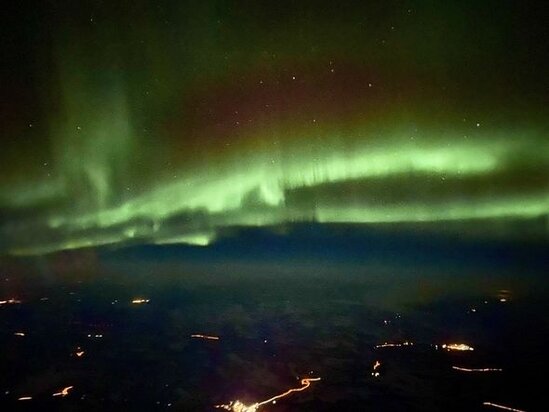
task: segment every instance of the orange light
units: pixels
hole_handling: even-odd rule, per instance
[[[73,389],[73,386],[69,386],[64,388],[59,392],[55,393],[51,396],[59,396],[64,397],[68,395],[69,395],[69,391]]]
[[[379,371],[377,371],[380,366],[381,366],[381,362],[380,362],[376,360],[373,366],[372,370],[371,375],[375,377],[379,377],[380,375]]]
[[[452,344],[444,344],[443,343],[442,348],[447,350],[450,351],[472,351],[475,349],[474,348],[466,344],[460,343],[458,344],[454,343]]]
[[[215,405],[214,407],[219,409],[223,409],[234,412],[255,412],[259,409],[257,408],[259,407],[257,403],[252,405],[247,405],[243,403],[238,400],[234,401],[232,401],[228,404],[224,405]]]
[[[319,377],[315,378],[303,378],[300,382],[302,386],[298,388],[292,388],[281,394],[273,397],[264,401],[258,403],[258,406],[260,406],[274,401],[281,398],[285,397],[294,392],[298,392],[308,389],[311,384],[311,382],[319,381],[322,379]]]
[[[132,300],[132,304],[139,304],[148,303],[151,301],[148,299],[137,298]]]
[[[276,403],[277,400],[287,396],[291,394],[291,393],[303,391],[310,387],[311,382],[319,381],[321,380],[320,376],[315,378],[303,378],[300,382],[302,386],[298,388],[292,388],[278,395],[272,397],[266,400],[249,405],[244,404],[238,400],[232,401],[228,404],[217,405],[213,406],[216,408],[223,409],[234,412],[255,412],[262,406],[269,403]]]

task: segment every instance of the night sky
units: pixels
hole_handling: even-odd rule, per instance
[[[549,37],[542,4],[500,1],[357,1],[73,1],[13,2],[3,13],[0,76],[2,91],[0,99],[0,254],[33,255],[87,247],[112,245],[186,244],[206,246],[246,228],[259,228],[284,236],[294,224],[345,225],[360,229],[374,225],[388,231],[419,230],[477,238],[546,241],[549,229],[549,104]]]
[[[549,337],[548,287],[549,249],[549,28],[546,2],[490,0],[431,1],[193,0],[22,0],[3,6],[0,28],[0,410],[117,411],[361,411],[545,411]]]

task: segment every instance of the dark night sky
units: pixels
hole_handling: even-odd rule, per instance
[[[0,254],[37,254],[91,246],[135,244],[210,244],[236,227],[267,227],[279,234],[297,222],[336,223],[358,228],[376,224],[390,233],[406,229],[465,235],[475,238],[547,240],[549,203],[548,31],[542,3],[495,1],[418,2],[408,1],[338,2],[330,1],[54,1],[14,3],[3,11],[1,58],[0,136]]]

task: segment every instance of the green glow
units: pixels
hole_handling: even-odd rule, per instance
[[[107,244],[182,243],[205,246],[215,242],[220,232],[233,226],[263,226],[305,221],[324,223],[438,222],[483,219],[528,219],[549,214],[549,144],[542,83],[546,76],[532,77],[530,84],[508,84],[533,73],[524,73],[520,57],[522,37],[510,52],[508,38],[508,24],[489,22],[494,27],[472,33],[470,24],[457,10],[447,13],[445,3],[435,7],[436,21],[452,20],[436,36],[421,23],[421,12],[376,15],[375,8],[365,5],[335,18],[316,7],[302,9],[298,17],[272,23],[271,17],[280,15],[276,1],[245,17],[222,5],[174,7],[171,23],[145,12],[138,25],[118,24],[132,21],[132,14],[112,9],[113,18],[79,24],[70,13],[59,15],[59,26],[52,29],[51,44],[37,54],[51,57],[53,62],[33,86],[45,93],[28,91],[45,113],[26,113],[27,101],[22,97],[5,141],[11,148],[0,155],[9,170],[0,176],[0,213],[9,217],[0,222],[0,253],[30,254]],[[514,55],[519,56],[493,75],[479,76]],[[475,52],[462,40],[475,38]],[[17,106],[17,86],[9,97]],[[365,15],[380,24],[364,25]]]
[[[166,244],[179,244],[179,243],[192,245],[197,246],[206,246],[210,244],[215,238],[215,234],[211,233],[201,233],[197,234],[192,234],[176,237],[156,240],[154,243],[159,245]]]
[[[448,145],[433,144],[434,138],[424,139],[421,144],[390,136],[385,138],[354,140],[374,142],[360,145],[352,150],[332,146],[320,147],[313,155],[307,154],[306,137],[273,156],[267,151],[258,151],[245,158],[229,155],[214,165],[206,164],[174,179],[159,181],[141,193],[109,206],[109,192],[115,190],[111,174],[113,160],[125,155],[124,151],[101,153],[101,138],[95,141],[100,155],[92,155],[96,147],[87,145],[82,150],[93,159],[89,162],[84,158],[80,163],[71,157],[74,148],[69,143],[63,168],[69,181],[77,174],[90,183],[92,189],[80,198],[73,198],[78,207],[66,209],[49,217],[48,224],[52,230],[70,234],[66,241],[35,249],[36,253],[47,251],[121,242],[130,239],[144,239],[158,244],[183,243],[206,246],[215,239],[215,230],[234,225],[253,226],[272,225],[313,219],[321,223],[428,222],[432,221],[514,217],[525,218],[541,215],[549,211],[549,197],[543,192],[512,195],[496,190],[489,198],[483,193],[463,201],[445,201],[432,198],[401,201],[396,193],[393,202],[377,204],[368,198],[358,199],[358,203],[326,203],[320,198],[311,200],[304,206],[287,199],[288,191],[309,188],[322,191],[325,184],[338,185],[356,181],[367,182],[371,179],[386,179],[405,175],[415,176],[413,183],[419,188],[441,179],[473,179],[498,173],[507,167],[507,160],[517,146],[513,139],[477,139],[473,142],[460,141],[458,137],[447,136]],[[190,227],[191,232],[171,234],[159,229],[165,220],[178,215],[200,213],[205,221]],[[153,228],[135,228],[136,219],[154,222]],[[130,144],[130,140],[115,138],[122,146]],[[85,232],[100,233],[86,239]],[[38,184],[37,197],[43,189]],[[208,232],[192,232],[209,228]]]
[[[505,154],[510,148],[493,145],[485,148],[463,145],[459,147],[441,148],[435,146],[422,148],[402,146],[396,150],[393,145],[382,149],[377,148],[357,150],[349,154],[325,153],[314,158],[278,158],[273,162],[264,160],[268,156],[259,154],[256,158],[243,160],[237,169],[231,171],[227,166],[217,165],[221,171],[205,169],[192,172],[194,176],[177,181],[160,184],[144,195],[131,200],[120,206],[74,217],[61,216],[50,220],[50,224],[54,229],[66,225],[77,228],[98,226],[107,227],[139,217],[148,217],[156,221],[184,211],[203,209],[211,213],[217,213],[240,208],[245,197],[254,191],[258,192],[259,201],[265,205],[276,206],[284,204],[284,189],[313,186],[328,182],[341,182],[359,178],[386,176],[409,172],[421,172],[448,176],[487,173],[498,167],[498,153]]]
[[[479,201],[472,204],[465,203],[459,204],[424,205],[396,206],[365,208],[342,207],[332,208],[320,206],[316,210],[316,216],[319,222],[326,223],[369,223],[392,222],[425,222],[493,218],[508,218],[513,217],[525,218],[543,215],[549,208],[549,195],[544,198],[526,198],[504,199],[493,201]]]

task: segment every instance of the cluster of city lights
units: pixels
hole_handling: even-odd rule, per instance
[[[249,404],[246,404],[239,400],[232,401],[227,404],[214,405],[215,408],[235,412],[257,412],[259,409],[268,404],[276,404],[278,400],[288,396],[295,392],[299,392],[304,391],[310,387],[313,382],[320,381],[321,377],[314,377],[310,378],[304,378],[300,380],[301,387],[291,388],[279,394],[265,400]],[[452,366],[452,369],[459,372],[472,373],[483,373],[502,372],[503,368],[492,368],[488,367],[478,368],[472,368],[461,366]],[[447,351],[474,351],[473,347],[464,343],[447,343],[439,345],[434,345],[435,349],[441,348]],[[409,347],[414,345],[413,341],[386,341],[383,343],[375,345],[375,349],[382,348],[388,348]],[[514,412],[526,412],[523,410],[503,405],[491,402],[483,402],[483,406]],[[220,336],[201,334],[191,334],[189,338],[216,341],[220,340]],[[378,359],[372,364],[371,376],[376,378],[380,376],[380,372],[382,364]],[[64,397],[68,396],[74,387],[68,386],[52,394],[53,397]],[[5,300],[0,300],[0,305],[4,305],[21,304],[20,300],[13,298]],[[510,294],[507,290],[501,290],[498,298],[501,302],[505,302],[508,298]],[[145,298],[136,298],[131,301],[132,304],[145,304],[151,301]],[[85,352],[81,347],[77,347],[72,355],[80,358],[84,356]],[[17,401],[29,401],[34,398],[29,395],[18,397]],[[87,334],[88,338],[102,338],[103,334]],[[22,337],[26,336],[26,332],[18,331],[13,335]],[[471,308],[470,312],[476,312],[476,308]],[[386,325],[391,321],[383,321]],[[44,298],[40,300],[48,299]]]
[[[472,351],[475,349],[474,348],[466,344],[462,343],[453,343],[451,344],[444,344],[443,343],[442,348],[448,351]]]
[[[371,375],[375,377],[379,377],[380,375],[379,369],[382,363],[376,360],[373,366]]]
[[[228,404],[223,404],[213,406],[219,409],[223,409],[234,412],[256,412],[262,406],[271,403],[276,403],[277,400],[287,396],[295,392],[303,391],[309,388],[312,382],[320,381],[321,379],[319,376],[314,378],[303,378],[300,382],[302,386],[297,388],[292,388],[280,394],[263,401],[254,403],[250,405],[247,405],[238,400],[232,401]]]

